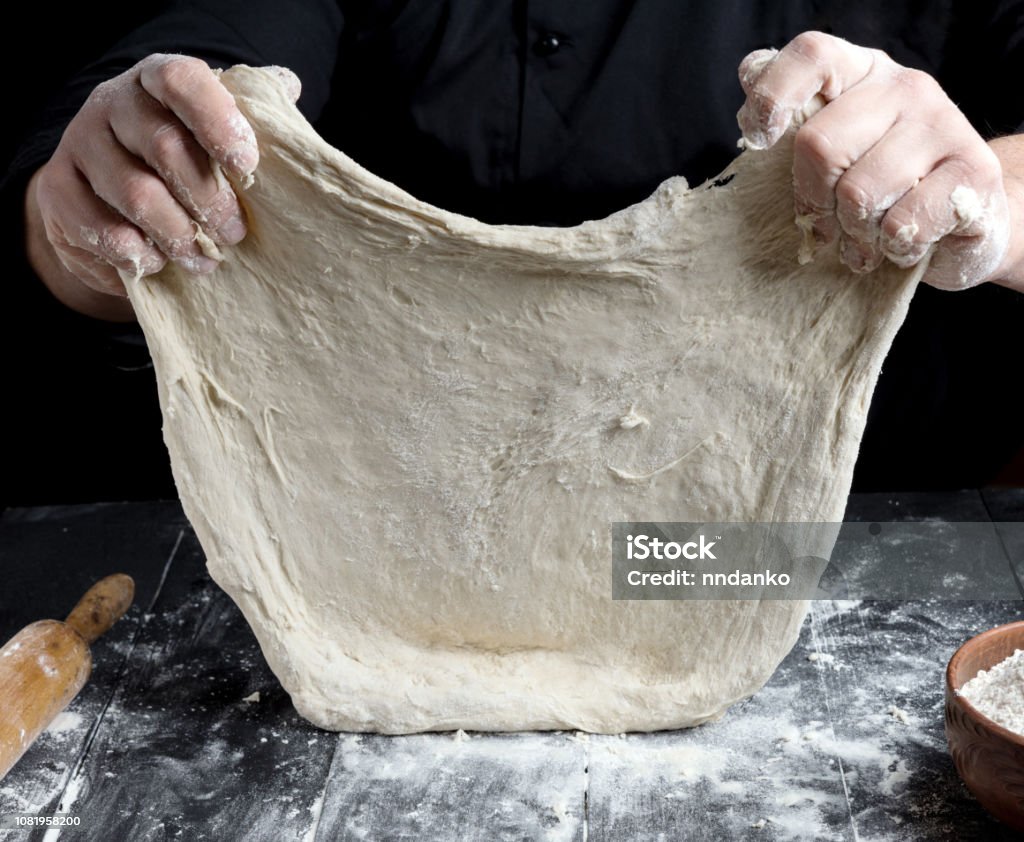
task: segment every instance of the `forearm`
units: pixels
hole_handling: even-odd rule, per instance
[[[62,265],[47,237],[36,197],[37,172],[30,180],[26,189],[24,205],[25,251],[30,267],[55,298],[72,310],[91,317],[108,321],[126,322],[135,319],[130,302],[125,298],[101,293],[85,285]]]
[[[990,278],[991,282],[1024,292],[1024,134],[1015,134],[993,140],[989,144],[999,158],[1003,173],[1003,179],[1009,207],[1010,221],[1010,237],[1006,253],[1000,265]]]

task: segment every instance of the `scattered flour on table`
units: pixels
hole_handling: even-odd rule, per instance
[[[61,813],[75,813],[74,807],[85,783],[85,778],[80,769],[69,781],[59,801],[56,812]],[[57,842],[62,835],[62,828],[60,826],[48,828],[41,842]]]
[[[890,705],[888,712],[889,716],[905,725],[909,725],[910,723],[909,716],[907,711],[894,705]]]
[[[371,801],[387,806],[390,838],[421,838],[423,823],[442,801],[450,829],[442,838],[461,838],[486,806],[491,838],[522,838],[547,842],[570,842],[586,836],[583,798],[586,780],[585,744],[570,743],[567,734],[555,733],[473,734],[458,730],[449,735],[423,734],[393,737],[352,734],[339,734],[333,775],[336,782],[350,782],[349,798],[367,792]],[[379,837],[379,815],[370,808],[353,810],[344,817],[339,835],[347,839],[374,839]],[[623,745],[616,737],[605,737],[611,744]]]
[[[314,802],[310,805],[309,810],[311,821],[305,836],[302,842],[315,842],[315,838],[319,827],[325,800],[327,786],[326,781],[324,786],[320,793]]]
[[[984,715],[1008,730],[1024,735],[1024,650],[1017,649],[1014,654],[987,670],[982,670],[972,679],[964,684],[959,693]]]
[[[836,659],[835,655],[825,652],[819,652],[815,651],[807,655],[807,660],[821,666],[836,670],[840,670],[843,666]]]
[[[65,710],[58,714],[52,721],[46,729],[46,733],[59,735],[79,729],[83,722],[83,718],[80,714],[70,711]]]

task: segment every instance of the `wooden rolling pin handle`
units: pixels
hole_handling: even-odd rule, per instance
[[[100,580],[83,596],[66,621],[42,620],[25,627],[0,649],[0,781],[54,717],[66,707],[87,681],[91,670],[90,644],[111,627],[130,606],[134,593],[134,581],[125,574],[116,574]]]
[[[92,643],[108,630],[129,609],[134,597],[134,580],[126,574],[114,574],[99,581],[90,588],[67,617],[66,621],[88,644]]]

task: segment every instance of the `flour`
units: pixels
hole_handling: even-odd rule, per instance
[[[1024,650],[1017,649],[1014,654],[987,670],[982,670],[962,687],[958,692],[983,714],[1001,726],[1020,735],[1024,735]]]
[[[812,652],[807,656],[807,660],[817,664],[824,668],[829,668],[834,670],[838,670],[842,668],[841,664],[837,662],[835,657],[832,653],[818,652]]]
[[[894,719],[905,725],[909,725],[910,723],[909,716],[907,711],[894,705],[891,705],[888,710],[888,714]]]
[[[63,711],[55,717],[46,729],[46,733],[53,735],[60,735],[78,730],[82,725],[84,720],[80,714],[69,711]]]

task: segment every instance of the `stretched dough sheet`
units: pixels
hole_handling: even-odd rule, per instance
[[[566,228],[492,226],[427,205],[369,172],[322,140],[293,107],[276,76],[239,66],[221,76],[256,131],[262,154],[254,185],[241,192],[251,232],[211,276],[191,277],[173,266],[128,290],[154,356],[167,443],[181,500],[207,555],[210,573],[244,611],[272,668],[303,715],[323,728],[394,733],[452,729],[580,729],[598,732],[675,728],[709,721],[762,686],[795,641],[807,603],[790,601],[612,601],[610,524],[615,521],[841,521],[869,399],[885,353],[905,314],[918,274],[887,266],[865,277],[851,274],[830,253],[798,266],[799,235],[793,223],[789,139],[769,151],[741,155],[716,186],[666,180],[649,199],[604,219]]]

